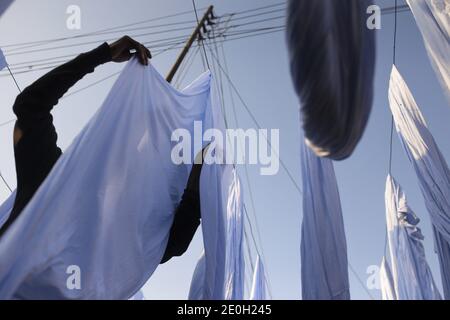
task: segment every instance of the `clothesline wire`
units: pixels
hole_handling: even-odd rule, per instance
[[[27,69],[29,72],[34,70],[28,70],[34,67],[39,66],[57,63],[61,63],[71,60],[62,58],[73,58],[77,54],[70,54],[68,55],[62,55],[58,56],[32,60],[19,62],[9,65],[16,70],[21,69]],[[225,33],[221,33],[218,37],[226,38],[229,37],[234,37],[245,34],[254,35],[259,32],[267,31],[275,29],[283,29],[286,27],[283,25],[276,25],[278,26],[263,27],[248,29],[234,29],[237,31],[233,31]],[[143,44],[151,46],[151,48],[162,47],[177,41],[183,40],[183,43],[187,39],[189,35],[185,35],[181,36],[177,36],[157,40],[141,41]],[[243,24],[241,25],[232,25],[227,27],[227,31],[232,28],[240,28]],[[58,48],[45,48],[45,50],[56,49]],[[229,39],[233,41],[233,38]],[[97,43],[96,41],[91,43]],[[57,60],[62,59],[64,60]]]
[[[11,188],[4,177],[2,173],[0,171],[0,177],[3,182],[7,188],[10,192],[11,193],[12,193],[12,189]]]
[[[89,36],[105,34],[103,33],[114,30],[118,30],[119,31],[116,32],[129,31],[127,30],[119,30],[119,29],[159,20],[164,20],[168,18],[175,17],[192,13],[192,10],[188,10],[181,12],[177,13],[158,17],[139,21],[118,26],[112,27],[107,28],[72,36],[55,38],[33,41],[2,45],[3,48],[33,44],[57,42],[61,41],[81,38]],[[245,13],[258,11],[278,6],[285,6],[284,2],[279,4],[271,5],[267,6],[259,7],[248,10],[238,11],[239,12],[228,13],[222,16],[238,16]],[[170,25],[180,24],[182,22],[176,22],[172,23],[168,23],[157,25],[153,25],[149,27],[164,27]],[[202,7],[196,11],[201,11],[206,9],[208,7]],[[260,13],[253,16],[266,14],[267,13]]]
[[[155,31],[148,34],[159,34],[182,30],[183,30],[195,27],[195,20],[186,20],[186,21],[182,21],[157,25],[142,26],[138,27],[131,28],[92,34],[86,36],[92,37],[93,36],[97,37],[110,34],[114,34],[118,33],[122,34],[127,34],[131,31],[146,30],[151,30],[155,29],[166,28],[163,30]],[[53,40],[44,40],[31,42],[31,44],[24,46],[12,48],[5,51],[5,52],[10,54],[24,52],[21,50],[32,48],[45,46],[47,45],[64,41],[70,41],[76,39],[83,39],[80,37],[75,37],[57,38]],[[121,35],[117,35],[113,38],[110,37],[106,38],[101,38],[94,40],[97,42],[106,41],[111,39],[115,39]],[[75,43],[77,45],[84,45],[93,43],[91,39],[87,41]],[[174,26],[179,26],[181,25],[184,27],[170,29],[166,29],[167,27]],[[63,48],[67,47],[63,45],[56,48]],[[129,34],[130,37],[135,35]]]
[[[12,78],[20,94],[21,90],[15,77],[10,68],[8,64],[6,64],[6,66],[8,70],[8,71]]]
[[[98,39],[80,43],[74,43],[55,46],[22,51],[9,52],[5,52],[5,55],[12,56],[34,53],[38,53],[47,51],[51,51],[59,49],[63,49],[83,46],[97,44],[101,42],[105,42],[114,41],[117,37],[110,37],[106,38]],[[179,27],[181,28],[168,29],[143,33],[135,34],[130,34],[131,37],[135,38],[141,42],[144,41],[139,37],[158,35],[166,33],[186,30],[186,27]],[[231,28],[236,28],[253,24],[257,24],[277,19],[280,19],[280,17],[273,17],[275,18],[265,19],[238,24],[228,27]],[[154,41],[148,40],[149,41],[153,43],[163,42],[169,40],[176,40],[182,38],[188,37],[190,35],[181,35],[183,36],[167,37],[163,39],[153,40]]]
[[[15,54],[45,51],[49,50],[66,48],[67,47],[72,47],[96,43],[99,41],[110,41],[116,38],[110,38],[106,39],[98,39],[94,41],[89,42],[72,44],[58,47],[46,48],[31,51],[21,52],[15,52]],[[47,61],[55,59],[68,57],[72,57],[75,55],[68,55],[41,59],[34,61],[19,62],[9,65],[13,67],[21,65],[30,64],[37,62]],[[285,16],[281,16],[277,17],[270,17],[265,19],[247,22],[247,23],[229,26],[228,28],[234,28],[241,27],[245,25],[257,23],[261,23],[266,21],[281,18],[285,18]],[[271,11],[240,17],[235,18],[234,16],[240,13],[224,15],[219,17],[229,16],[232,21],[238,20],[251,17],[257,16],[262,14],[266,14],[282,10],[280,9]],[[152,34],[156,34],[179,30],[180,29],[171,29],[157,32],[140,34],[131,36],[143,36]],[[403,11],[409,10],[409,6],[405,5],[398,7],[398,12]],[[394,7],[382,9],[382,14],[391,13],[391,9],[396,9]],[[22,66],[21,68],[32,68],[33,65]],[[179,23],[175,22],[177,23],[165,24],[166,25],[174,25]],[[150,41],[149,43],[155,44],[155,41]],[[58,63],[66,61],[65,60],[61,61],[57,61]],[[172,38],[173,39],[180,38],[178,37]],[[156,26],[148,26],[151,27],[158,27]],[[169,37],[164,40],[170,39]],[[180,28],[184,30],[186,28]]]
[[[179,13],[145,20],[109,28],[99,30],[68,37],[63,37],[41,40],[3,45],[3,48],[17,47],[9,50],[8,52],[12,53],[12,51],[22,50],[27,48],[45,45],[52,43],[82,38],[86,37],[97,36],[106,34],[132,31],[144,29],[158,28],[176,25],[191,23],[191,21],[184,21],[167,23],[126,29],[120,29],[124,28],[150,22],[177,16],[184,15],[192,11],[186,11]],[[276,6],[283,6],[286,4],[282,3],[282,4],[261,7],[250,10],[246,10],[222,15],[221,17],[229,16],[236,20],[246,19],[283,11],[287,8],[278,9],[264,12],[256,13],[241,17],[234,18],[235,17],[251,11],[256,11],[269,8]],[[382,14],[391,14],[393,7],[391,7],[382,9]],[[403,5],[398,7],[398,11],[405,11],[409,10],[409,6]],[[200,11],[207,8],[201,8],[196,11]],[[77,45],[82,45],[82,43],[78,43]]]
[[[31,50],[23,50],[26,49],[42,46],[59,41],[49,42],[34,44],[17,48],[13,48],[4,52],[10,56],[29,53],[33,53],[57,49],[62,49],[72,47],[78,47],[84,45],[88,45],[106,41],[111,41],[115,40],[118,36],[110,36],[106,38],[100,38],[93,40],[86,41],[60,45],[55,47],[49,47]],[[177,31],[180,31],[195,27],[195,25],[189,21],[180,22],[167,24],[165,26],[185,25],[181,27],[169,29],[166,28],[162,30],[154,31],[150,32],[133,34],[129,34],[130,36],[135,38],[144,36],[157,35],[165,33],[169,33]],[[156,28],[161,28],[161,26],[149,26],[127,29],[118,31],[114,31],[114,33],[128,33],[128,31],[145,30],[152,30]],[[260,20],[250,21],[246,23],[240,24],[233,27],[236,27],[252,24],[260,23],[281,18],[284,18],[284,16],[280,17],[272,17]],[[247,19],[252,16],[243,17],[233,18],[233,21],[238,20]],[[108,32],[106,33],[99,34],[96,36],[104,35],[112,32]]]
[[[75,91],[77,92],[71,92],[65,95],[62,99],[80,92],[90,88],[102,82],[107,80],[116,75],[120,73],[120,71],[112,74],[86,86],[77,90]],[[218,42],[223,43],[228,41],[248,38],[261,35],[265,35],[270,34],[276,32],[283,31],[281,30],[277,30],[275,31],[270,31],[261,33],[254,35],[250,35],[222,41],[218,41]],[[181,47],[169,47],[157,52],[157,53],[153,55],[154,57],[163,52],[175,49],[179,49]],[[0,127],[4,126],[14,121],[15,121],[15,119],[11,119],[9,120],[4,122],[0,124]],[[56,67],[56,64],[55,66],[45,67],[47,68],[43,68],[40,70],[47,69],[48,69]],[[182,41],[176,43],[177,45],[183,43]],[[202,57],[203,59],[203,54]],[[34,70],[37,71],[39,70]]]
[[[98,30],[68,37],[63,37],[50,39],[27,42],[3,45],[3,48],[15,46],[19,46],[38,43],[46,42],[50,43],[51,42],[56,42],[66,40],[75,39],[95,35],[102,32],[109,31],[136,25],[150,22],[160,20],[164,20],[168,18],[175,17],[192,13],[192,10],[188,10],[181,12],[149,19],[122,25]],[[207,8],[204,7],[198,10],[203,10]],[[166,26],[164,25],[158,25],[161,26]]]
[[[389,147],[389,155],[388,174],[391,175],[392,171],[393,146],[394,121],[393,115],[391,113],[391,119]],[[397,65],[396,64],[396,52],[397,30],[397,16],[398,4],[398,0],[395,0],[394,13],[394,19],[393,52],[393,66]],[[384,251],[384,255],[386,255],[388,243],[388,237],[387,224],[386,226],[385,240]]]
[[[394,27],[393,48],[393,64],[395,67],[396,63],[396,50],[397,30],[397,10],[398,0],[395,0],[395,4],[394,23]],[[391,175],[392,165],[393,142],[394,121],[393,116],[391,116],[390,140],[389,155],[389,167],[388,171]]]
[[[205,58],[208,69],[210,69],[209,63],[206,51],[204,44],[203,37],[201,37],[200,40],[200,44],[202,45],[203,51]],[[198,14],[196,8],[195,0],[192,0],[192,3],[196,19],[198,25],[200,22],[198,16]]]

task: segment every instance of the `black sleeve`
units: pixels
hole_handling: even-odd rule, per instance
[[[77,82],[87,74],[93,72],[96,66],[112,60],[109,45],[104,43],[92,51],[81,54],[74,59],[54,69],[43,76],[25,89],[16,99],[13,110],[17,117],[17,125],[22,131],[25,136],[27,131],[34,126],[39,125],[38,121],[44,121],[49,119],[50,112],[57,103],[60,98]]]
[[[181,201],[176,209],[174,220],[170,231],[169,240],[163,257],[161,261],[161,264],[166,262],[175,256],[180,256],[186,251],[194,236],[197,229],[200,224],[200,203],[198,195],[186,188]]]
[[[14,221],[27,204],[53,167],[61,154],[61,150],[57,147],[57,134],[53,122],[53,118],[50,112],[67,90],[88,73],[93,72],[96,66],[111,60],[111,55],[109,45],[105,43],[95,49],[83,54],[51,71],[26,88],[16,99],[13,109],[17,117],[16,127],[20,129],[22,134],[21,139],[14,145],[14,150],[17,180],[17,194],[13,210],[7,222],[3,227],[3,231]]]

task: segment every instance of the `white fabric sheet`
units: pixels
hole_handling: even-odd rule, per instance
[[[253,278],[251,291],[250,296],[250,300],[267,300],[267,282],[263,263],[259,255],[258,254],[255,266]]]
[[[450,203],[450,171],[432,135],[428,129],[425,121],[408,87],[398,71],[394,65],[391,75],[389,93],[389,101],[395,124],[400,140],[416,173],[419,183],[431,221],[435,229],[435,243],[439,258],[444,290],[444,295],[446,299],[450,298]]]
[[[26,208],[0,241],[0,298],[72,299],[128,299],[141,288],[157,267],[164,252],[173,218],[173,212],[181,197],[190,171],[190,165],[175,165],[171,159],[171,149],[177,143],[170,140],[173,130],[183,127],[192,133],[194,120],[203,120],[204,129],[215,127],[216,111],[210,99],[210,73],[205,73],[182,92],[174,89],[152,66],[143,67],[135,59],[126,66],[101,107],[62,156]],[[223,250],[224,237],[222,217],[215,216],[222,211],[209,209],[219,206],[220,195],[215,194],[222,184],[219,165],[204,165],[200,184],[202,197],[202,207],[207,214],[202,217],[207,258],[207,286],[213,292],[223,283],[224,275]],[[74,265],[79,268],[81,289],[68,288],[67,282]],[[0,217],[7,215],[12,203],[10,198],[1,209]]]
[[[437,75],[441,83],[448,98],[450,99],[450,0],[406,0],[413,13],[417,24],[422,34],[427,52]]]
[[[371,30],[366,26],[369,16],[366,11],[373,1],[363,0],[352,1],[332,0],[290,0],[287,12],[287,41],[294,87],[300,99],[303,128],[307,142],[317,155],[337,160],[345,159],[352,154],[363,134],[372,108],[375,61],[375,30]]]
[[[6,59],[1,48],[0,49],[0,71],[4,69],[7,65]]]
[[[210,216],[209,212],[218,211],[213,216],[218,217],[216,221],[201,222],[204,240],[205,254],[201,256],[193,275],[189,296],[190,300],[244,300],[244,274],[245,270],[243,250],[243,197],[239,179],[236,171],[232,165],[216,166],[217,173],[222,176],[218,179],[222,182],[218,189],[211,190],[206,184],[203,185],[201,202],[202,206],[202,220],[206,219]],[[212,233],[211,223],[219,223],[218,235]],[[202,196],[209,191],[208,198]],[[215,197],[219,198],[214,201],[210,201]],[[205,177],[204,181],[211,180]]]
[[[8,9],[8,7],[12,4],[13,0],[1,0],[0,3],[0,17],[2,16],[4,12]]]
[[[418,227],[419,219],[409,206],[405,195],[399,184],[389,175],[386,182],[385,196],[388,249],[388,255],[383,261],[389,261],[391,283],[388,281],[381,281],[381,285],[387,288],[382,287],[383,297],[398,300],[440,300],[441,296],[436,286],[430,269],[426,260],[424,247],[422,242],[424,238],[421,231]],[[382,269],[387,267],[382,265]],[[389,275],[384,278],[389,279]],[[394,294],[390,293],[393,289]]]
[[[382,300],[397,300],[391,271],[388,263],[385,258],[386,257],[383,257],[379,273],[380,281],[380,287],[382,296]]]
[[[328,159],[318,157],[303,142],[301,151],[303,186],[303,217],[301,241],[301,264],[302,296],[304,300],[337,300],[350,299],[346,240],[339,194],[332,161]]]

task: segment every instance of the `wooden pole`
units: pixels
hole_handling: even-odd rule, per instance
[[[175,63],[168,74],[166,78],[166,80],[170,83],[185,57],[191,47],[193,43],[200,34],[202,28],[210,15],[212,15],[213,9],[213,5],[209,6],[202,18],[188,40],[185,46],[179,55]]]

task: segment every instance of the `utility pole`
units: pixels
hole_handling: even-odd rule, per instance
[[[193,43],[196,39],[201,37],[201,32],[202,28],[206,30],[205,23],[214,18],[213,13],[213,7],[211,4],[208,8],[200,21],[188,40],[185,46],[179,55],[175,63],[168,74],[166,80],[170,83],[181,64],[186,55],[191,47]]]

